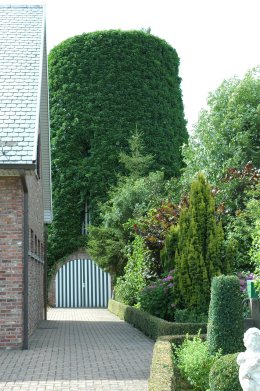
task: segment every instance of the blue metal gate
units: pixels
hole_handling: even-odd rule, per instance
[[[108,304],[108,301],[111,297],[111,279],[110,275],[97,266],[95,262],[89,259],[78,259],[69,262],[62,266],[57,273],[56,278],[56,307],[67,308],[75,308],[79,307],[94,308],[106,308]]]

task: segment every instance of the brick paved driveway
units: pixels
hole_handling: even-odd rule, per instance
[[[147,390],[147,382],[152,355],[153,343],[140,332],[107,311],[102,309],[49,309],[48,314],[48,321],[43,321],[30,339],[30,349],[26,351],[14,351],[0,350],[0,390],[11,391],[49,391],[53,390],[72,391],[76,390],[115,391],[139,391]]]

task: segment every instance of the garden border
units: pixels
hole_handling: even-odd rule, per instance
[[[162,340],[158,339],[154,346],[153,355],[150,373],[150,377],[148,383],[148,391],[170,391],[175,390],[175,385],[174,366],[172,358],[172,348],[171,344],[169,340]]]
[[[207,331],[207,323],[179,323],[169,322],[151,315],[141,310],[110,299],[108,305],[108,310],[116,315],[121,319],[124,320],[140,330],[146,335],[152,339],[156,341],[158,337],[167,335],[176,336],[183,336],[187,334],[196,335],[200,329],[201,330],[201,334],[205,334]]]

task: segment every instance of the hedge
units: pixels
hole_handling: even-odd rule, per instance
[[[234,353],[236,354],[231,354],[225,355],[219,358],[215,363],[211,369],[209,377],[210,391],[242,391],[242,389],[239,380],[239,367],[236,361],[239,353]]]
[[[179,323],[169,322],[151,315],[147,313],[136,308],[132,307],[126,305],[111,299],[108,305],[108,310],[116,315],[121,319],[124,320],[140,330],[146,335],[154,340],[156,340],[159,336],[168,335],[173,335],[177,336],[189,334],[193,335],[198,333],[200,329],[202,334],[206,333],[207,323]]]
[[[148,384],[148,391],[186,391],[193,390],[192,386],[182,377],[178,368],[174,363],[173,359],[172,344],[179,345],[183,342],[186,336],[184,335],[167,335],[158,337],[154,347],[153,354],[150,376]],[[199,336],[204,340],[206,340],[206,334]],[[194,336],[190,335],[191,340]]]
[[[148,384],[148,391],[170,391],[175,389],[174,371],[173,367],[172,352],[172,346],[170,342],[166,340],[158,340],[154,346],[152,362],[150,376]]]
[[[244,333],[243,306],[240,289],[239,279],[235,276],[223,276],[214,277],[212,281],[211,290],[211,299],[209,309],[208,327],[207,334],[207,338],[209,345],[209,352],[212,354],[216,353],[220,348],[223,355],[244,351],[243,337]]]

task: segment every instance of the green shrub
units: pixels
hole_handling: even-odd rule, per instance
[[[177,336],[168,336],[162,336],[158,338],[156,343],[154,347],[152,363],[149,381],[148,386],[148,391],[190,391],[194,389],[181,374],[176,364],[173,359],[172,350],[172,343],[174,346],[178,346],[188,337],[183,335]],[[201,339],[205,341],[206,335],[200,335]],[[188,338],[192,339],[194,336],[189,335]]]
[[[242,391],[239,380],[239,367],[236,361],[238,353],[232,354],[225,355],[219,358],[214,364],[211,369],[209,377],[210,391]]]
[[[194,336],[192,340],[187,337],[184,341],[182,345],[175,349],[175,354],[177,365],[183,375],[194,388],[194,390],[203,391],[208,390],[209,382],[209,376],[210,370],[216,359],[220,356],[220,352],[215,355],[209,354],[208,346],[207,342],[203,342],[199,336]]]
[[[142,309],[150,314],[166,320],[173,321],[174,319],[174,290],[173,292],[174,280],[173,273],[171,273],[164,278],[160,279],[146,287],[140,292],[140,305]]]
[[[179,346],[183,343],[186,338],[193,339],[194,337],[194,335],[187,334],[185,335],[167,335],[159,336],[157,339],[157,341],[166,341],[171,342],[174,346],[175,347]],[[206,341],[206,334],[199,334],[199,338],[200,337],[202,341]]]
[[[115,287],[115,295],[118,300],[122,302],[131,306],[138,303],[140,299],[140,292],[146,285],[146,281],[147,275],[149,271],[148,264],[148,258],[147,254],[148,250],[145,249],[144,240],[140,236],[136,236],[131,246],[131,250],[129,247],[128,260],[126,265],[124,269],[124,275],[118,278]]]
[[[236,257],[234,267],[235,265],[236,270],[252,270],[254,269],[253,265],[257,265],[257,258],[260,262],[260,193],[260,175],[257,179],[257,169],[251,168],[248,174],[250,175],[250,180],[244,175],[248,181],[249,182],[244,184],[246,189],[242,192],[241,186],[239,192],[244,193],[244,201],[242,205],[243,209],[238,210],[235,216],[230,216],[229,219],[227,229],[227,236],[228,240],[234,243],[236,247]],[[242,170],[242,174],[245,174],[246,169]]]
[[[140,330],[146,335],[154,340],[163,335],[174,335],[197,334],[200,329],[202,333],[206,332],[207,325],[204,323],[181,323],[169,322],[151,315],[143,311],[136,308],[125,305],[114,300],[109,300],[108,310]]]
[[[160,341],[162,340],[156,342],[154,346],[152,362],[150,376],[148,384],[148,391],[171,391],[174,386],[174,376],[172,354],[171,343],[168,341]]]
[[[176,322],[183,323],[199,323],[203,322],[207,323],[208,317],[207,315],[198,313],[193,310],[183,309],[175,309],[174,314],[175,323]]]
[[[209,310],[209,315],[207,337],[209,345],[210,354],[216,353],[220,349],[222,350],[222,354],[226,354],[238,352],[244,350],[243,341],[244,328],[243,311],[243,306],[241,297],[239,279],[235,276],[221,276],[213,278],[211,292],[211,298]]]

